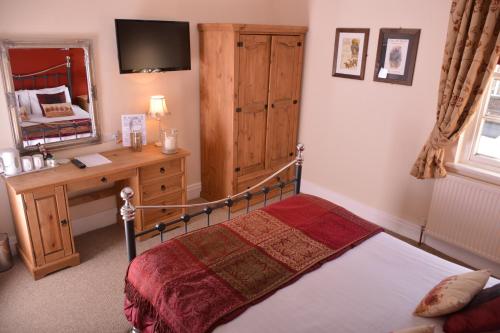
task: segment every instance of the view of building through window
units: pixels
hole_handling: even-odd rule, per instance
[[[476,150],[476,154],[500,160],[500,65],[497,65],[490,88],[489,94],[481,112],[480,134],[478,137],[478,141]]]

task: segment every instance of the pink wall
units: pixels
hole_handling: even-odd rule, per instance
[[[308,2],[304,0],[151,0],[83,0],[24,0],[22,1],[2,1],[0,8],[0,38],[14,39],[72,39],[83,38],[92,40],[96,79],[98,102],[102,131],[104,140],[102,144],[59,152],[55,155],[60,157],[73,156],[117,148],[110,137],[120,126],[120,115],[130,113],[146,113],[148,105],[150,95],[165,95],[168,107],[172,115],[164,119],[164,126],[178,128],[180,145],[192,152],[187,162],[187,172],[188,184],[196,188],[200,181],[199,95],[198,33],[195,24],[203,22],[222,22],[307,25],[308,15]],[[192,70],[186,71],[151,74],[139,74],[119,75],[114,22],[114,18],[128,18],[190,21]],[[0,94],[0,149],[13,146],[4,93]],[[0,180],[0,232],[8,232],[13,235],[10,210],[4,186]],[[157,134],[157,124],[151,120],[148,124],[148,139],[153,142]],[[97,213],[106,208],[94,206],[86,207],[85,211]],[[2,83],[0,79],[0,90],[3,91]],[[80,217],[72,214],[72,219]]]
[[[416,180],[408,174],[413,163],[432,128],[435,118],[439,75],[451,1],[447,0],[423,0],[419,1],[387,0],[368,1],[364,0],[311,0],[309,10],[309,32],[307,38],[299,139],[305,143],[307,161],[304,168],[304,179],[387,215],[422,225],[427,216],[433,182]],[[399,28],[421,28],[421,33],[414,78],[412,86],[395,85],[373,81],[374,66],[379,32],[379,28]],[[363,81],[335,77],[331,77],[335,31],[339,27],[370,28],[366,73]]]

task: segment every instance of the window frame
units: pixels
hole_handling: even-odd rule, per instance
[[[474,116],[468,128],[465,130],[460,139],[458,153],[454,163],[464,164],[483,169],[500,173],[500,158],[490,157],[490,156],[478,154],[478,150],[483,127],[486,121],[489,121],[500,124],[500,116],[486,114],[489,102],[492,95],[491,92],[492,86],[495,79],[500,81],[500,65],[497,65],[495,71],[482,96],[479,109]]]

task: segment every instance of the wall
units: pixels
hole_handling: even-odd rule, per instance
[[[23,38],[88,38],[93,40],[96,80],[101,122],[104,139],[109,141],[112,134],[119,129],[121,114],[146,112],[150,95],[165,94],[171,116],[165,120],[165,125],[180,129],[180,145],[190,150],[192,154],[188,160],[188,184],[200,183],[199,106],[198,36],[196,24],[203,22],[224,22],[278,24],[307,25],[308,15],[307,1],[303,0],[167,0],[109,0],[105,1],[93,0],[79,1],[47,0],[42,2],[34,0],[18,1],[0,1],[0,38],[18,39]],[[192,70],[154,74],[138,74],[120,75],[118,66],[114,24],[114,18],[131,18],[191,21],[191,42]],[[13,146],[4,93],[0,95],[0,148]],[[6,193],[3,184],[0,184],[0,232],[7,232],[13,235],[13,227]],[[56,155],[63,157],[115,148],[114,142],[106,142],[101,145],[63,151]],[[155,124],[151,122],[148,129],[149,137],[152,141],[157,134]]]
[[[435,119],[439,75],[450,7],[450,0],[423,0],[419,1],[385,0],[374,1],[352,0],[311,0],[309,7],[309,32],[307,37],[300,130],[299,138],[306,146],[304,178],[309,182],[392,216],[418,224],[423,224],[428,212],[433,182],[416,180],[409,175],[412,164],[431,130]],[[413,82],[412,86],[395,85],[373,81],[373,75],[379,28],[422,28]],[[365,77],[363,81],[331,77],[335,31],[339,27],[371,28]]]

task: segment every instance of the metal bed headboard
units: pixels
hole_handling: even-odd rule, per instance
[[[70,97],[73,97],[72,87],[71,66],[71,57],[66,55],[66,62],[43,70],[38,71],[34,73],[26,74],[14,74],[12,75],[14,82],[21,82],[21,89],[25,88],[25,81],[31,81],[32,85],[32,89],[40,89],[40,87],[37,87],[37,83],[42,79],[44,83],[44,87],[42,88],[47,88],[49,84],[49,78],[52,77],[56,78],[57,85],[61,85],[61,81],[60,78],[66,76],[66,84],[70,93]],[[62,67],[66,67],[66,73],[49,73],[49,72]]]
[[[268,177],[245,191],[229,196],[226,198],[206,203],[179,205],[133,206],[131,202],[134,195],[133,190],[129,187],[123,188],[120,194],[125,203],[120,210],[124,223],[128,257],[131,262],[136,256],[136,238],[155,232],[159,232],[161,242],[163,242],[163,234],[168,231],[167,227],[183,222],[184,224],[184,232],[188,234],[188,222],[193,218],[205,214],[207,217],[207,226],[210,226],[210,214],[215,210],[220,208],[227,207],[228,211],[227,220],[231,219],[231,208],[235,203],[246,200],[246,211],[249,212],[250,206],[250,201],[254,196],[264,194],[264,206],[266,206],[269,192],[276,189],[280,189],[280,200],[282,199],[283,191],[286,186],[290,184],[294,184],[294,190],[295,194],[300,194],[302,171],[304,144],[298,144],[296,158]],[[164,223],[159,223],[149,229],[135,234],[134,222],[135,220],[135,213],[137,209],[155,209],[192,208],[194,207],[203,207],[203,209],[190,214],[186,213],[176,220]],[[260,190],[253,192],[252,191],[272,179],[279,174],[293,165],[296,165],[295,178],[286,182],[282,181],[278,181],[275,185],[262,187]]]

